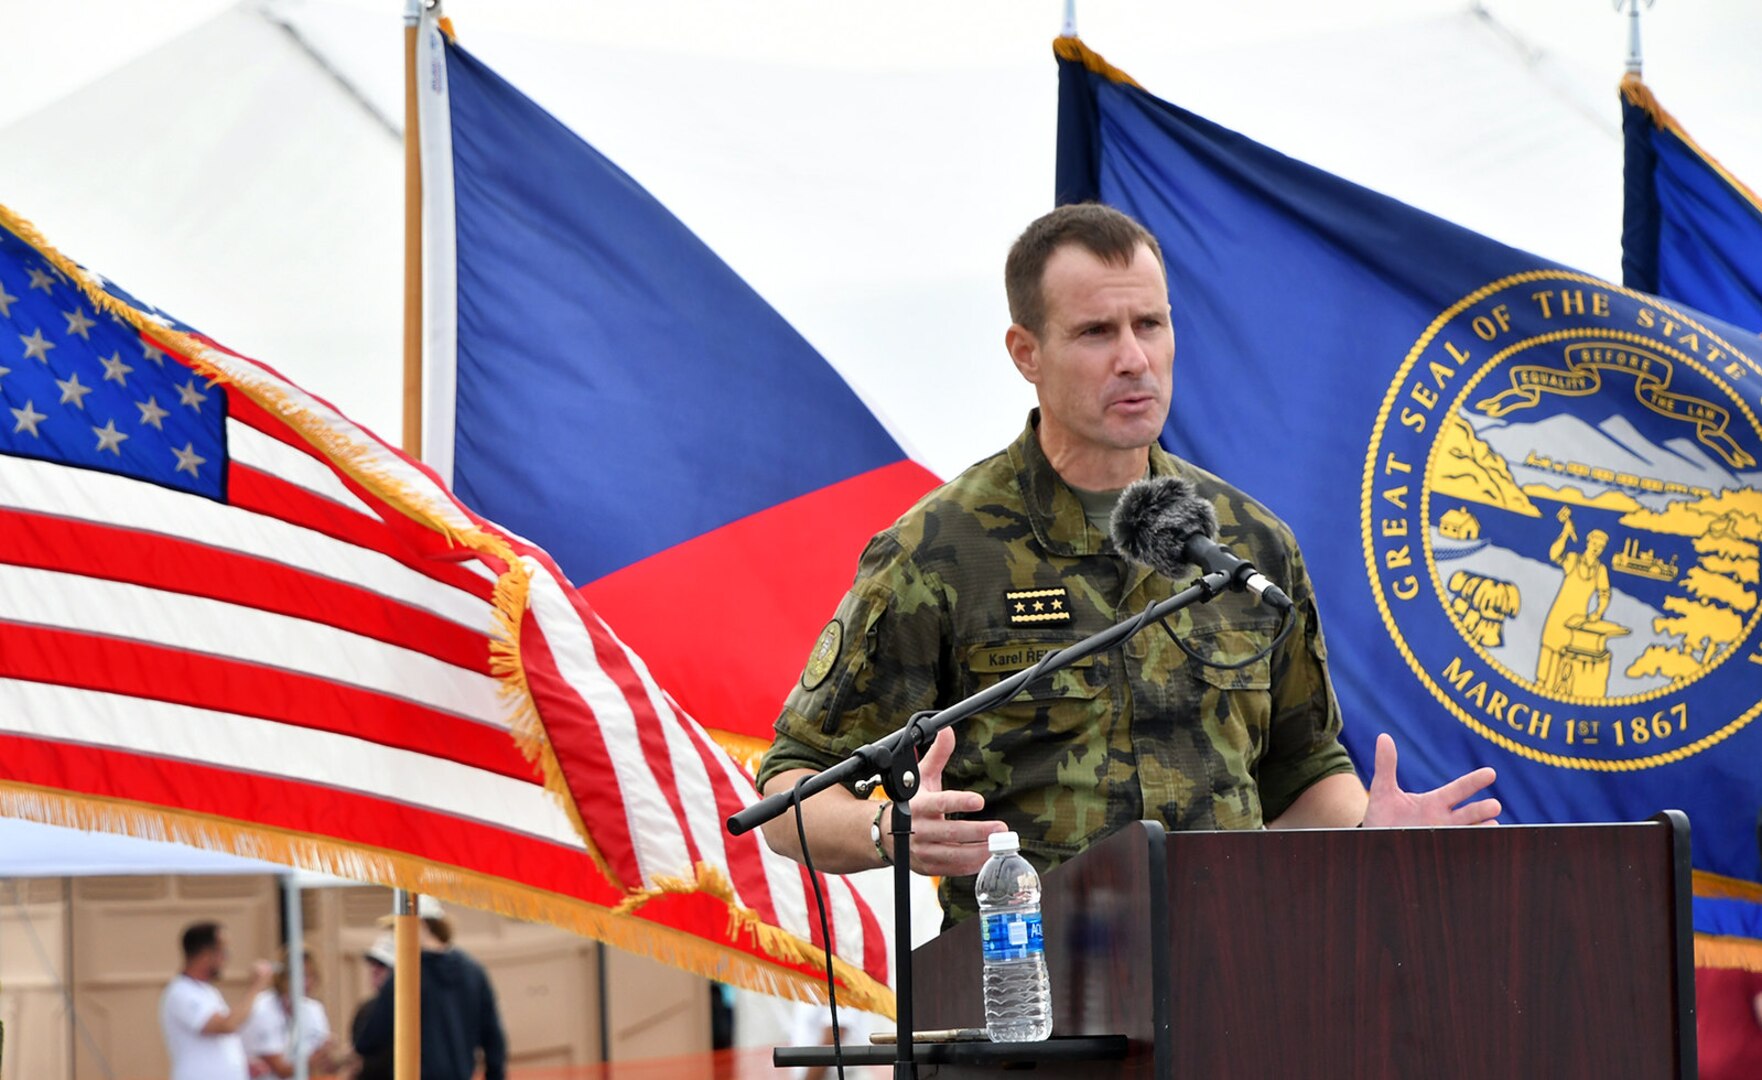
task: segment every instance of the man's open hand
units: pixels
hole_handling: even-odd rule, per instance
[[[1428,792],[1412,793],[1401,790],[1397,781],[1397,752],[1393,737],[1384,732],[1377,737],[1374,773],[1369,789],[1369,800],[1363,823],[1367,827],[1415,827],[1495,824],[1502,807],[1497,799],[1489,798],[1461,805],[1493,783],[1497,775],[1490,766],[1477,769]]]
[[[941,730],[919,763],[920,789],[911,802],[912,823],[911,862],[913,871],[932,876],[965,876],[976,874],[989,857],[987,839],[992,834],[1008,830],[1001,821],[950,820],[948,814],[977,812],[985,807],[983,797],[973,792],[943,790],[942,773],[956,745],[952,728]],[[892,854],[891,812],[882,818],[883,845]]]

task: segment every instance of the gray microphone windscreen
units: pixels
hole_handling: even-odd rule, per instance
[[[1198,496],[1192,483],[1180,477],[1162,476],[1142,479],[1128,486],[1121,494],[1112,516],[1111,531],[1116,546],[1127,559],[1170,577],[1179,576],[1188,564],[1183,548],[1192,536],[1214,537],[1217,530],[1216,511],[1209,501]]]

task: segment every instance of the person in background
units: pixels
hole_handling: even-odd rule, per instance
[[[472,1080],[481,1051],[484,1080],[506,1080],[506,1042],[492,986],[484,969],[469,955],[452,945],[455,929],[436,900],[423,894],[417,903],[421,926],[421,1057],[421,1080]],[[395,982],[410,973],[393,970],[376,996],[356,1037],[356,1050],[364,1057],[391,1049],[393,1037]]]
[[[225,929],[216,922],[204,921],[189,925],[180,936],[184,967],[167,986],[160,1000],[160,1025],[170,1063],[170,1080],[248,1080],[247,1058],[239,1032],[248,1020],[250,999],[270,986],[275,969],[266,961],[260,960],[253,965],[253,981],[238,1008],[230,1007],[217,986],[229,955]]]
[[[394,1080],[393,1053],[389,1044],[372,1054],[362,1054],[359,1050],[365,1026],[378,994],[386,984],[395,965],[395,944],[391,933],[382,933],[366,950],[364,956],[364,970],[368,988],[368,997],[357,1007],[350,1025],[351,1039],[357,1049],[350,1067],[343,1072],[344,1080]]]
[[[284,946],[271,988],[258,993],[252,1002],[248,1019],[239,1032],[249,1063],[251,1076],[285,1078],[295,1076],[295,1062],[304,1057],[309,1063],[309,1075],[334,1073],[346,1065],[350,1056],[336,1047],[323,1005],[310,994],[318,988],[320,977],[310,949],[303,950],[305,990],[299,1009],[298,1046],[295,1042],[290,973],[288,969],[288,951]]]

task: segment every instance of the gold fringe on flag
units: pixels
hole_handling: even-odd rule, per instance
[[[1143,89],[1132,77],[1109,63],[1097,53],[1087,47],[1077,36],[1059,36],[1053,40],[1053,49],[1057,57],[1082,64],[1087,70],[1104,77],[1115,83]]]
[[[139,802],[82,795],[0,779],[0,815],[56,826],[172,842],[361,881],[409,889],[468,907],[492,911],[521,920],[543,922],[709,978],[775,996],[810,1002],[824,1002],[823,981],[661,924],[641,920],[628,913],[510,881],[423,860],[401,852],[345,843],[339,840]],[[754,940],[770,956],[785,963],[824,966],[823,953],[778,928],[763,924],[751,910],[736,906],[726,882],[700,867],[705,888],[670,887],[662,892],[705,892],[729,904],[731,940],[750,923],[758,923]],[[892,991],[836,957],[840,1002],[891,1017],[895,1006]]]
[[[1695,141],[1680,124],[1659,102],[1637,73],[1629,73],[1623,76],[1619,85],[1621,93],[1627,102],[1647,112],[1656,126],[1672,133],[1693,151],[1708,167],[1719,175],[1756,208],[1758,212],[1762,212],[1762,199]]]
[[[1744,937],[1696,934],[1694,941],[1694,963],[1697,968],[1732,969],[1762,973],[1762,940]]]
[[[504,538],[479,528],[454,507],[438,505],[383,464],[381,452],[333,428],[323,416],[292,397],[268,376],[230,372],[202,340],[160,324],[103,289],[86,271],[51,245],[28,220],[0,204],[0,224],[33,248],[62,276],[76,285],[100,313],[112,315],[176,354],[211,384],[230,385],[306,439],[336,468],[403,516],[502,567],[493,592],[497,624],[490,643],[492,669],[512,707],[515,742],[541,774],[546,789],[566,812],[596,866],[626,898],[617,911],[503,879],[429,862],[406,854],[187,811],[0,781],[0,814],[67,827],[177,842],[409,890],[527,920],[545,922],[713,979],[771,995],[813,1002],[825,1001],[824,983],[782,964],[824,967],[825,953],[737,904],[726,878],[699,866],[696,880],[656,882],[654,889],[633,889],[616,879],[580,816],[534,702],[519,653],[520,630],[527,608],[531,571]],[[705,893],[728,905],[731,941],[743,930],[774,963],[623,912],[662,894]],[[834,969],[843,983],[839,996],[852,1006],[893,1017],[894,992],[867,974],[834,956]]]
[[[1695,869],[1692,873],[1693,896],[1712,899],[1736,899],[1762,903],[1762,885],[1739,878],[1729,877]]]

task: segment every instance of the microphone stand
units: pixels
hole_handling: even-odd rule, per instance
[[[893,802],[890,833],[894,838],[896,1017],[898,1031],[893,1071],[894,1080],[917,1080],[912,1041],[913,1024],[910,874],[911,800],[919,789],[918,757],[942,729],[1008,702],[1034,681],[1125,642],[1145,628],[1193,604],[1208,602],[1224,591],[1243,587],[1222,571],[1203,575],[1193,585],[1128,619],[1044,657],[1037,664],[942,710],[916,713],[900,730],[853,751],[844,761],[733,814],[725,821],[729,833],[739,836],[781,815],[802,801],[838,783],[873,786],[875,776]]]

